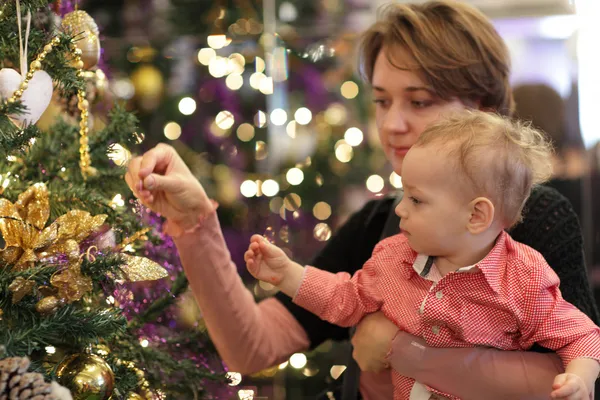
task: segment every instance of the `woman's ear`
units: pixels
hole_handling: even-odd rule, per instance
[[[478,234],[483,232],[491,226],[494,220],[495,214],[495,208],[492,202],[487,197],[478,197],[469,203],[470,211],[471,214],[466,228],[473,234]]]

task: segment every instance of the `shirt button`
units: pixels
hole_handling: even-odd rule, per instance
[[[439,326],[432,326],[432,328],[431,328],[433,333],[437,335],[438,335],[440,330]]]
[[[443,294],[441,290],[436,292],[436,297],[437,299],[441,299],[443,296]]]

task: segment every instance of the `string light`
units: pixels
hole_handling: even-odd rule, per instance
[[[296,121],[293,120],[289,122],[286,127],[286,132],[288,136],[292,138],[296,138],[297,126],[297,125]]]
[[[268,77],[261,72],[256,72],[250,75],[249,81],[250,85],[253,89],[258,90],[261,86],[262,81]]]
[[[310,123],[312,119],[312,113],[309,109],[305,107],[300,107],[302,108],[297,109],[294,115],[294,117],[298,124],[302,125],[306,125]]]
[[[263,141],[257,141],[255,144],[255,156],[256,160],[261,160],[265,159],[268,155],[267,144]]]
[[[324,242],[330,239],[332,235],[332,232],[330,226],[326,223],[317,223],[313,231],[313,236],[314,236],[316,240]]]
[[[400,176],[394,172],[393,171],[390,175],[389,179],[390,183],[393,187],[398,188],[398,189],[403,187],[402,182],[402,180]]]
[[[272,111],[270,115],[270,119],[273,124],[277,126],[281,126],[284,125],[287,120],[287,115],[286,111],[280,108],[277,108]]]
[[[218,34],[216,35],[209,35],[207,38],[207,44],[212,48],[216,50],[220,49],[227,46],[231,43],[231,38],[227,38],[227,36],[223,34]]]
[[[262,94],[266,95],[270,95],[273,94],[274,90],[273,78],[271,77],[264,77],[266,78],[260,80],[259,86],[259,90]]]
[[[357,84],[355,82],[351,81],[345,81],[341,86],[340,91],[343,97],[344,97],[348,99],[352,99],[356,97],[357,96],[359,92],[359,88]]]
[[[331,367],[330,372],[331,377],[335,380],[337,380],[346,369],[347,367],[344,365],[335,365]]]
[[[210,60],[208,67],[209,74],[216,78],[220,78],[227,75],[228,69],[228,60],[222,57],[216,56]]]
[[[272,197],[279,193],[279,185],[276,181],[271,179],[266,179],[262,184],[261,189],[264,195],[268,197]]]
[[[266,65],[265,61],[260,57],[255,57],[255,71],[259,73],[263,73],[265,71]]]
[[[235,118],[234,115],[229,111],[226,110],[219,112],[215,118],[215,122],[218,127],[225,130],[229,129],[233,126],[235,122]]]
[[[328,219],[331,215],[332,212],[331,207],[328,203],[322,201],[317,203],[316,203],[314,207],[313,208],[313,215],[318,219],[323,221],[324,220]]]
[[[184,115],[190,115],[194,113],[196,109],[196,104],[195,100],[190,97],[185,97],[180,100],[180,101],[178,105],[179,111]]]
[[[254,390],[248,389],[243,389],[238,391],[238,396],[239,400],[253,400],[254,398],[254,394],[255,394]]]
[[[242,376],[240,373],[236,372],[228,372],[227,371],[226,376],[230,381],[229,385],[232,386],[236,386],[240,384],[242,380]]]
[[[267,122],[267,118],[265,113],[264,112],[259,110],[256,114],[254,118],[254,125],[257,127],[261,128],[265,126]]]
[[[304,174],[302,170],[298,168],[292,168],[287,171],[286,176],[287,181],[292,185],[299,185],[304,179]]]
[[[165,125],[165,126],[163,130],[164,132],[164,136],[169,139],[172,140],[176,140],[181,136],[182,130],[181,126],[175,122],[170,122]]]
[[[350,127],[352,128],[347,129],[344,135],[344,138],[347,143],[351,146],[355,147],[361,144],[363,140],[364,136],[362,131],[358,128],[354,127]]]
[[[299,369],[304,368],[307,362],[307,358],[305,354],[301,353],[295,353],[290,357],[289,362],[292,367],[296,369]]]
[[[343,105],[338,103],[334,103],[328,107],[324,114],[325,122],[330,125],[336,126],[343,125],[346,121],[348,117],[347,114],[347,109]]]
[[[247,123],[242,123],[237,129],[237,137],[242,141],[247,142],[253,139],[255,135],[255,131],[253,126]]]
[[[243,79],[242,75],[232,73],[232,74],[228,75],[228,76],[225,81],[227,87],[231,90],[238,90],[242,87],[244,82]]]
[[[111,208],[115,209],[118,207],[124,207],[125,203],[125,202],[121,194],[116,194],[109,204]]]
[[[341,140],[336,143],[335,148],[335,155],[338,160],[343,163],[347,163],[348,162],[352,159],[353,155],[353,150],[351,146],[344,141],[346,140]]]
[[[250,180],[245,180],[240,186],[240,190],[241,194],[245,197],[252,197],[256,195],[258,190],[257,185],[254,181]]]
[[[300,208],[302,203],[300,196],[294,193],[289,193],[291,194],[286,195],[284,199],[284,207],[289,211],[293,212]]]
[[[368,190],[374,193],[379,193],[383,189],[385,184],[383,179],[381,176],[377,175],[372,175],[367,179],[366,184]]]
[[[203,65],[207,66],[210,64],[211,60],[215,58],[216,57],[216,53],[214,49],[210,48],[203,48],[199,50],[197,57],[199,62]]]

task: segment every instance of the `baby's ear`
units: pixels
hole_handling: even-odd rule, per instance
[[[470,213],[470,217],[466,228],[473,234],[478,234],[483,232],[491,226],[494,220],[495,214],[495,208],[492,202],[487,197],[478,197],[469,203]]]

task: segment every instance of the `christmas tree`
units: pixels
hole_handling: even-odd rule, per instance
[[[66,2],[41,0],[3,1],[0,10],[0,227],[3,244],[0,256],[0,338],[1,351],[0,379],[23,382],[9,387],[0,383],[0,396],[12,390],[23,398],[33,397],[35,390],[48,391],[41,381],[57,381],[70,390],[74,399],[228,398],[227,377],[206,334],[196,327],[184,330],[176,313],[177,303],[187,286],[172,242],[161,233],[161,219],[136,205],[123,179],[126,160],[143,139],[136,117],[116,102],[105,109],[108,98],[97,103],[107,82],[105,74],[97,67],[101,53],[100,32],[93,18]]]

